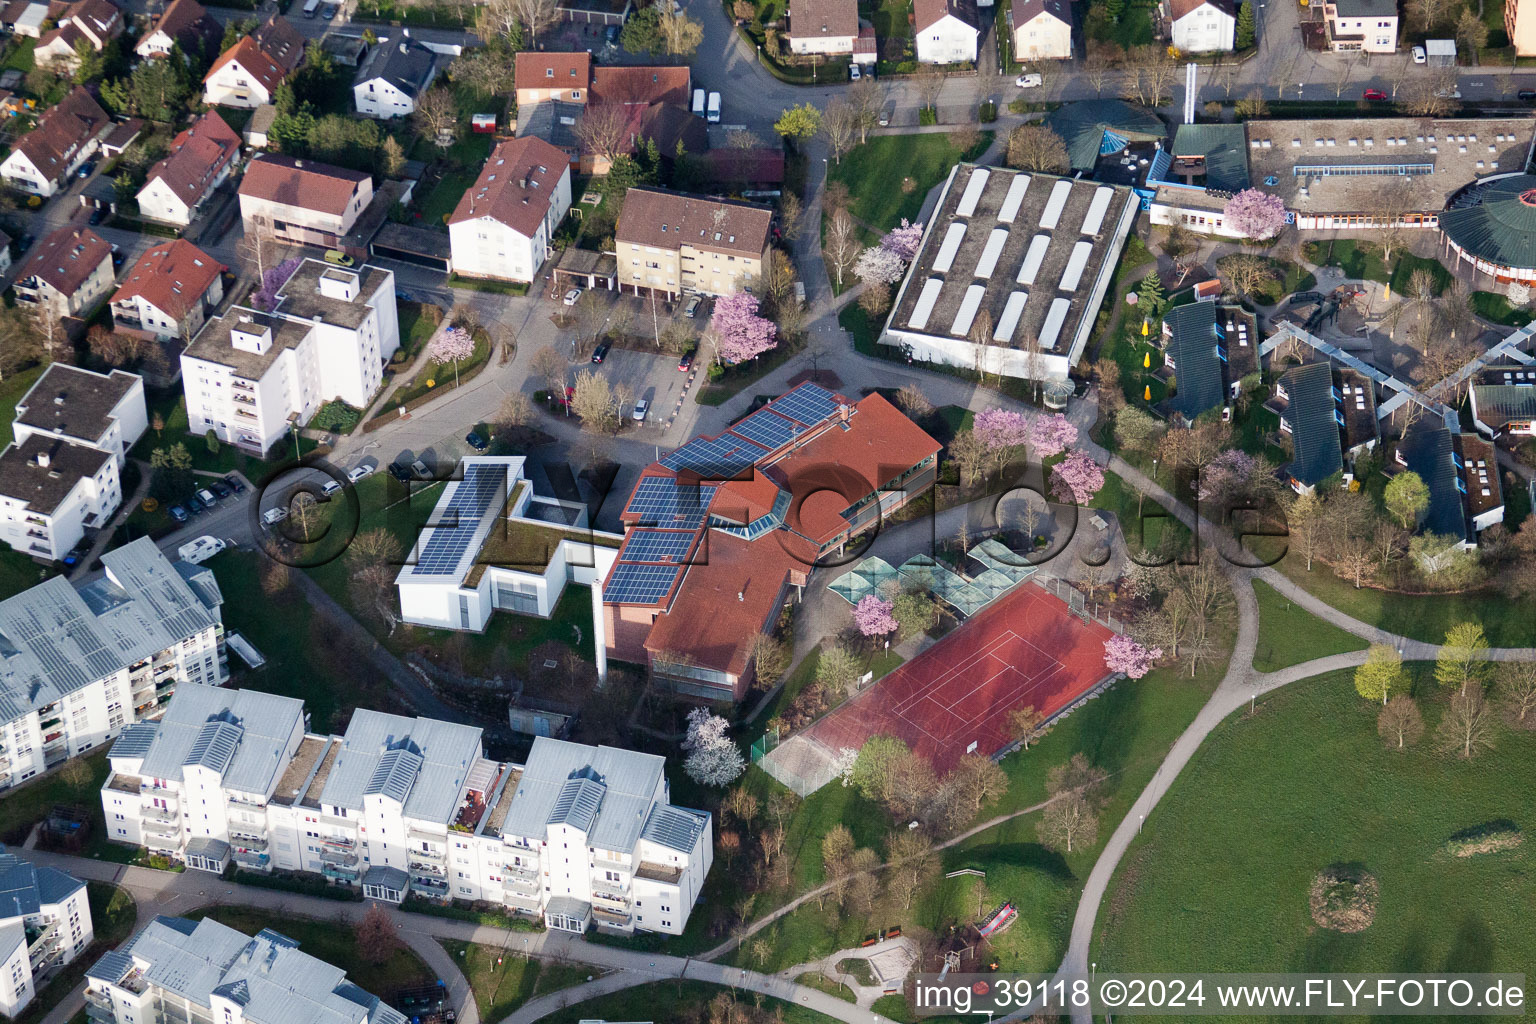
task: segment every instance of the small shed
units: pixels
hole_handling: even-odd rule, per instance
[[[554,283],[557,290],[573,287],[579,287],[589,290],[603,289],[611,291],[617,289],[617,267],[616,256],[611,253],[601,253],[569,246],[563,251],[553,272]]]
[[[246,145],[252,148],[263,149],[268,145],[268,134],[276,119],[277,112],[274,104],[262,104],[254,110],[244,130],[244,138]]]
[[[1194,287],[1193,292],[1196,301],[1214,301],[1221,296],[1223,289],[1222,283],[1218,278],[1197,283]]]
[[[1456,65],[1456,45],[1454,40],[1448,39],[1427,39],[1424,44],[1428,66],[1435,66],[1452,67]]]

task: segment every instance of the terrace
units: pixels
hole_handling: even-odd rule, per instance
[[[305,784],[316,764],[327,750],[330,741],[322,737],[307,736],[303,738],[274,790],[273,802],[289,806],[301,799],[304,793]]]
[[[664,865],[651,862],[642,862],[635,873],[636,877],[658,882],[675,885],[679,882],[683,873],[683,867]]]

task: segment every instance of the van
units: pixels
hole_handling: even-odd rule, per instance
[[[693,90],[691,111],[694,116],[704,117],[706,104],[706,91],[700,87]]]
[[[688,302],[684,312],[685,317],[691,319],[695,318],[699,307],[702,301],[701,297],[697,296],[692,296]]]
[[[711,92],[708,97],[707,114],[706,120],[710,123],[718,123],[721,119],[721,94],[718,92]]]
[[[178,552],[181,559],[191,564],[199,564],[224,550],[227,545],[223,540],[209,535],[204,535],[179,547]]]
[[[321,0],[306,0],[303,10],[303,16],[308,19],[316,18],[320,6]]]
[[[287,518],[288,514],[288,510],[286,506],[276,506],[263,512],[261,518],[263,523],[269,527]]]

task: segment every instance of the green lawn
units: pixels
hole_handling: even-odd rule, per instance
[[[1254,580],[1253,585],[1260,615],[1259,634],[1253,661],[1257,671],[1269,672],[1329,655],[1362,650],[1369,646],[1365,641],[1317,617],[1293,604],[1265,582]]]
[[[1527,309],[1512,307],[1506,297],[1497,293],[1482,291],[1475,291],[1470,295],[1472,307],[1477,315],[1487,320],[1507,326],[1522,327],[1529,323],[1534,318]]]
[[[106,747],[86,754],[82,760],[90,769],[90,776],[83,785],[70,785],[58,771],[42,776],[6,792],[5,798],[0,801],[0,843],[19,846],[25,839],[32,826],[47,816],[56,804],[79,805],[90,811],[94,808],[98,832],[101,810],[99,791],[108,774]]]
[[[352,926],[294,916],[291,912],[269,912],[256,908],[228,906],[214,906],[194,910],[186,916],[196,920],[211,918],[236,930],[253,935],[263,929],[270,928],[296,941],[304,952],[345,971],[349,979],[364,990],[387,1001],[399,990],[433,984],[438,976],[416,954],[402,944],[381,964],[372,963],[360,955]]]
[[[72,990],[84,980],[86,971],[106,953],[127,939],[133,930],[136,918],[135,902],[126,890],[106,882],[88,881],[86,885],[94,937],[93,943],[71,962],[63,967],[43,986],[37,990],[30,1005],[19,1015],[8,1019],[13,1024],[34,1024],[43,1020],[53,1008],[60,1004]]]
[[[554,964],[515,955],[516,939],[512,940],[507,948],[444,939],[439,941],[460,967],[469,983],[482,1020],[489,1022],[501,1021],[525,1002],[538,995],[579,984],[596,974],[596,969],[575,965]]]
[[[1317,562],[1308,574],[1304,559],[1294,548],[1275,567],[1314,595],[1342,613],[1400,635],[1432,643],[1443,643],[1446,631],[1458,622],[1471,620],[1481,623],[1492,647],[1536,646],[1536,617],[1510,613],[1510,603],[1494,587],[1463,594],[1414,595],[1366,588],[1355,589],[1352,584],[1335,576],[1328,567]]]
[[[1173,543],[1187,544],[1189,531],[1158,502],[1150,499],[1139,502],[1135,490],[1127,485],[1121,477],[1106,469],[1104,485],[1091,501],[1090,508],[1107,510],[1116,514],[1127,541],[1148,551],[1157,551],[1167,535]],[[1087,520],[1091,513],[1081,512],[1077,528],[1078,532],[1094,530]]]
[[[879,39],[895,38],[910,39],[914,33],[908,17],[913,7],[912,0],[871,0],[860,5],[860,14],[870,20]]]
[[[3,58],[0,62],[0,71],[7,70],[19,70],[25,73],[34,69],[34,50],[38,40],[34,38],[23,36],[13,36],[11,45],[7,47]],[[9,419],[5,420],[8,428]]]
[[[394,407],[424,396],[431,392],[449,391],[456,387],[455,381],[464,382],[485,362],[490,353],[490,338],[483,332],[476,332],[473,352],[469,358],[460,362],[456,368],[452,363],[440,364],[429,360],[412,380],[403,383],[390,397],[389,408],[382,409],[378,415],[395,415]]]
[[[464,194],[473,186],[478,177],[480,169],[478,165],[472,168],[455,169],[447,171],[435,187],[418,201],[417,206],[424,226],[434,228],[445,225],[447,216],[451,214]]]
[[[1295,684],[1268,696],[1254,715],[1239,711],[1216,729],[1165,796],[1120,865],[1101,912],[1092,957],[1102,971],[1492,972],[1525,970],[1536,955],[1536,916],[1529,914],[1531,843],[1509,852],[1456,859],[1443,851],[1448,838],[1461,830],[1506,818],[1527,830],[1536,818],[1536,736],[1499,731],[1497,746],[1468,762],[1437,753],[1429,740],[1447,702],[1440,693],[1419,698],[1429,732],[1417,746],[1401,752],[1384,748],[1376,729],[1376,709],[1356,696],[1346,671]],[[1360,865],[1379,880],[1381,900],[1373,925],[1348,935],[1317,928],[1308,911],[1308,888],[1319,870],[1336,863]],[[1425,665],[1419,690],[1435,689]]]
[[[37,563],[30,557],[7,546],[0,553],[0,600],[13,596],[42,582],[57,572],[54,568]]]
[[[992,132],[981,132],[981,141],[971,150],[963,153],[951,144],[946,134],[936,134],[872,137],[829,168],[829,178],[848,185],[852,197],[851,214],[878,230],[884,231],[899,225],[901,219],[915,220],[930,189],[944,179],[956,163],[979,155],[992,141]]]
[[[1425,268],[1434,280],[1433,292],[1438,296],[1451,282],[1451,274],[1435,259],[1416,256],[1400,246],[1389,269],[1382,256],[1382,249],[1374,243],[1351,239],[1338,239],[1328,242],[1308,242],[1308,259],[1317,264],[1339,266],[1351,279],[1365,279],[1389,284],[1396,294],[1408,293],[1413,271]]]
[[[210,452],[205,437],[191,435],[183,391],[149,391],[146,396],[151,423],[157,414],[163,418],[164,430],[148,429],[130,451],[130,457],[148,462],[154,449],[183,443],[192,457],[193,469],[224,474],[239,470],[258,485],[271,470],[295,457],[295,447],[291,437],[273,448],[271,461],[259,459],[229,444],[220,444],[218,452]],[[314,440],[300,437],[297,450],[305,454],[318,446]]]
[[[707,1005],[721,993],[732,994],[736,1000],[771,1012],[780,1011],[782,1024],[827,1024],[829,1018],[808,1008],[769,997],[761,997],[704,982],[679,980],[643,985],[579,1003],[544,1018],[554,1024],[571,1024],[591,1020],[626,1021],[671,1021],[704,1020]]]
[[[417,357],[436,329],[433,320],[424,315],[423,304],[403,301],[398,304],[400,344],[398,352],[401,362],[407,365]]]
[[[13,423],[16,405],[42,374],[47,367],[39,365],[12,374],[0,383],[0,440],[0,449],[14,441]],[[32,40],[26,37],[21,37],[30,44]]]

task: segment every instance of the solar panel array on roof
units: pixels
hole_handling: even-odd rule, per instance
[[[732,477],[743,468],[752,464],[766,453],[765,449],[745,439],[726,432],[717,438],[697,437],[662,459],[660,464],[674,471],[691,471],[705,478]]]
[[[637,528],[627,532],[621,559],[628,562],[680,564],[691,546],[696,533],[676,530],[660,530]]]
[[[970,331],[986,289],[984,285],[971,285],[962,299],[952,325],[951,334],[960,337],[967,337]]]
[[[1072,181],[1065,179],[1059,179],[1055,184],[1045,206],[1042,211],[1039,226],[1046,230],[1054,230],[1057,226],[1072,188]]]
[[[997,220],[1001,223],[1011,224],[1015,220],[1032,178],[1029,174],[1019,174],[1014,176],[999,212]]]
[[[615,564],[603,596],[605,600],[614,603],[653,604],[668,594],[682,572],[683,566],[655,565],[620,562]]]
[[[946,273],[950,271],[955,257],[966,235],[967,225],[961,222],[952,222],[947,229],[945,237],[933,264],[933,271],[937,273]]]
[[[202,766],[222,776],[233,758],[243,732],[240,726],[227,721],[219,720],[204,723],[194,743],[183,761],[184,766]]]
[[[1079,285],[1093,247],[1093,243],[1085,240],[1077,242],[1074,247],[1059,283],[1059,288],[1064,291],[1075,291]]]
[[[996,270],[997,263],[1009,236],[1009,230],[1005,228],[996,228],[991,233],[980,257],[973,276],[981,278],[990,278]]]
[[[1087,235],[1095,235],[1099,233],[1114,193],[1113,188],[1102,186],[1096,189],[1081,228],[1081,233]]]
[[[458,565],[475,534],[477,526],[494,501],[505,493],[507,474],[504,466],[483,466],[471,465],[457,485],[425,545],[413,571],[417,575],[455,575]]]
[[[716,489],[715,485],[683,484],[669,476],[653,476],[641,479],[625,510],[627,514],[639,515],[641,525],[674,526],[680,528],[692,528],[702,524]]]
[[[363,792],[368,795],[383,795],[403,804],[424,764],[424,760],[417,752],[404,748],[395,748],[385,752],[376,765]]]
[[[1050,234],[1038,234],[1032,239],[1016,279],[1018,284],[1029,286],[1034,284],[1051,240]]]
[[[833,393],[817,385],[807,382],[770,403],[769,407],[777,413],[807,426],[819,424],[837,412],[839,404]]]
[[[1027,293],[1022,291],[1013,291],[1006,302],[1003,312],[998,321],[992,340],[1005,343],[1010,341],[1024,310],[1028,297]]]
[[[751,414],[731,428],[731,432],[763,445],[770,450],[774,450],[791,441],[798,432],[794,423],[773,411],[772,407],[766,407]]]
[[[1039,336],[1039,343],[1042,350],[1053,351],[1056,347],[1070,304],[1069,298],[1060,297],[1053,301],[1044,321]]]
[[[973,216],[990,176],[990,171],[983,168],[975,168],[971,174],[956,210],[958,216],[968,217]]]
[[[925,282],[916,302],[907,325],[911,330],[920,331],[925,328],[943,288],[944,280],[939,277],[932,277]]]

